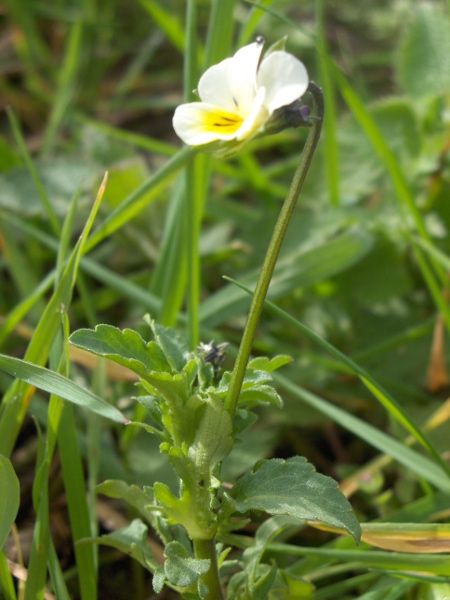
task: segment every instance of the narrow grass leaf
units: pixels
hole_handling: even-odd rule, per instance
[[[0,455],[0,550],[2,550],[17,515],[20,502],[20,488],[19,481],[10,460],[2,455]]]
[[[283,554],[289,556],[317,556],[326,558],[331,561],[351,562],[360,568],[371,568],[386,569],[390,571],[406,571],[414,573],[432,573],[444,576],[450,576],[450,564],[446,555],[439,556],[435,555],[402,553],[374,551],[343,550],[331,548],[316,548],[296,546],[275,542],[269,545],[268,548],[271,552],[278,554]]]
[[[84,23],[82,19],[77,19],[72,23],[67,39],[67,47],[63,63],[59,70],[56,94],[53,100],[51,112],[46,127],[41,151],[42,155],[48,154],[54,144],[57,133],[63,119],[66,114],[73,97],[80,68],[83,53],[81,48],[83,39],[82,36]]]
[[[405,429],[411,433],[414,437],[433,457],[436,463],[436,467],[441,474],[440,477],[444,476],[446,481],[442,483],[446,489],[450,489],[450,470],[448,464],[444,461],[439,452],[434,446],[427,436],[417,427],[402,408],[383,387],[372,378],[372,376],[356,363],[319,336],[313,331],[267,300],[266,305],[274,312],[278,314],[321,346],[355,373],[371,392],[374,396],[386,409]],[[237,282],[233,281],[233,283],[251,295],[250,290]],[[304,389],[301,394],[308,394]],[[400,443],[401,447],[407,448]]]
[[[61,307],[67,309],[71,301],[73,287],[75,283],[79,265],[85,246],[87,237],[91,229],[103,196],[107,179],[105,175],[92,209],[83,230],[63,272],[62,276],[40,320],[25,354],[25,360],[36,365],[43,365],[47,360],[55,337],[59,329],[61,321]],[[34,392],[33,388],[20,382],[14,382],[4,396],[0,411],[0,452],[7,455],[11,452],[18,434],[32,396]]]
[[[97,245],[103,240],[127,223],[144,209],[150,200],[156,198],[161,191],[170,183],[177,173],[191,161],[195,155],[196,152],[186,147],[181,150],[153,175],[141,187],[136,190],[113,211],[93,233],[88,242],[85,250],[88,251]]]
[[[17,600],[17,597],[15,589],[14,583],[10,569],[8,563],[5,552],[2,550],[0,550],[0,588],[5,600]]]
[[[96,555],[93,546],[76,543],[82,539],[92,537],[89,510],[87,503],[87,494],[83,469],[83,465],[77,440],[77,435],[72,405],[66,404],[62,412],[58,436],[58,443],[63,473],[64,485],[66,489],[71,527],[75,547],[75,551],[81,595],[82,600],[96,600],[97,594]]]
[[[128,422],[127,418],[116,408],[100,398],[61,375],[43,367],[15,358],[4,355],[0,355],[0,370],[1,370],[40,389],[59,396],[72,403],[77,404],[106,418],[124,424]]]
[[[182,53],[184,52],[185,44],[185,36],[183,28],[178,18],[176,11],[170,11],[164,8],[155,0],[139,0],[140,3],[147,12],[151,18],[164,33],[173,45]]]

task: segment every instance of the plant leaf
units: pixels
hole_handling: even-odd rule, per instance
[[[104,417],[120,423],[127,424],[128,420],[119,410],[91,392],[79,386],[72,381],[50,370],[19,359],[0,354],[0,370],[5,372],[38,388],[61,397],[64,399],[88,409]]]
[[[0,455],[0,550],[2,549],[10,532],[12,526],[14,522],[19,508],[20,500],[20,488],[19,481],[10,460],[2,455]]]
[[[351,512],[351,505],[337,487],[337,483],[332,479],[316,472],[313,466],[303,457],[293,457],[287,460],[277,459],[262,461],[251,471],[245,474],[232,489],[230,496],[235,500],[236,510],[242,513],[252,510],[261,510],[274,515],[286,514],[302,520],[316,520],[342,528],[349,533],[358,541],[361,533],[359,523]]]

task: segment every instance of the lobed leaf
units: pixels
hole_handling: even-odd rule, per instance
[[[316,472],[313,466],[303,457],[293,457],[287,460],[275,459],[262,461],[251,471],[246,473],[235,485],[230,494],[236,504],[236,510],[242,513],[252,510],[261,510],[274,515],[289,515],[302,520],[317,520],[343,529],[349,533],[358,541],[361,534],[359,523],[351,512],[351,506],[342,493],[338,490],[337,483],[332,479]]]

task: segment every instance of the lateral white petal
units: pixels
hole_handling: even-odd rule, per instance
[[[263,124],[265,122],[269,115],[268,111],[265,106],[265,89],[261,87],[258,92],[253,104],[252,110],[249,115],[244,121],[239,129],[236,133],[237,140],[244,140],[252,137]]]
[[[308,87],[309,81],[308,75],[305,67],[302,62],[292,55],[283,51],[275,51],[262,60],[257,77],[257,85],[266,87],[266,94],[265,105],[269,111],[271,113],[278,108],[289,105],[303,95]]]
[[[219,140],[231,140],[236,138],[236,132],[226,134],[216,130],[211,129],[208,125],[221,110],[220,107],[207,103],[201,102],[195,102],[193,103],[183,104],[176,108],[173,119],[173,126],[176,133],[187,145],[196,146],[207,144]]]

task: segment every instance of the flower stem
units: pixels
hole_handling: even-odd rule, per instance
[[[233,416],[236,410],[239,397],[253,343],[254,337],[270,282],[285,234],[312,160],[320,135],[324,112],[324,102],[322,90],[316,83],[310,81],[308,91],[312,94],[316,114],[312,119],[312,125],[288,194],[282,208],[271,239],[258,280],[253,297],[249,313],[232,376],[224,408]]]
[[[215,545],[215,538],[207,540],[199,539],[193,541],[194,545],[195,557],[198,559],[208,559],[212,562],[209,571],[201,577],[208,588],[208,593],[205,600],[224,600],[222,589],[220,585],[217,556]]]

